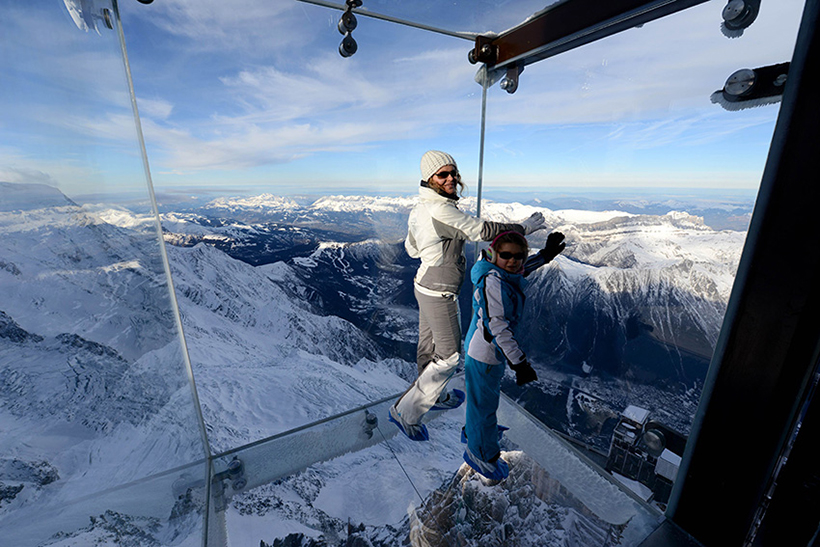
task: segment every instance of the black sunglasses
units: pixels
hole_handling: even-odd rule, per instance
[[[458,177],[458,173],[457,169],[452,171],[442,171],[444,172],[435,173],[435,176],[442,179],[446,179],[448,176],[452,176],[454,179]]]
[[[523,260],[526,258],[527,254],[523,252],[515,253],[510,252],[506,251],[498,252],[498,256],[502,259],[509,260],[512,258],[519,260]]]

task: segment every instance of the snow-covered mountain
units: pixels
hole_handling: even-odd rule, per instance
[[[403,252],[402,239],[413,198],[332,197],[305,204],[263,195],[257,199],[216,201],[201,210],[162,214],[162,230],[189,355],[212,450],[218,452],[262,439],[400,392],[413,377],[417,314],[411,286],[416,264]],[[59,495],[66,499],[158,471],[151,462],[190,462],[198,457],[199,434],[152,218],[111,206],[82,207],[42,187],[36,200],[6,198],[0,210],[0,393],[0,470],[24,470],[0,474],[0,518]],[[725,308],[745,233],[711,229],[700,218],[679,211],[656,216],[615,211],[550,210],[536,205],[485,202],[484,217],[513,222],[541,210],[550,228],[567,234],[568,249],[551,264],[531,276],[528,291],[528,319],[521,338],[540,376],[523,390],[507,379],[504,390],[550,426],[601,449],[625,404],[642,405],[680,431],[686,431]],[[487,495],[486,507],[524,503],[521,492],[486,491],[462,484],[460,498],[427,497],[460,467],[459,431],[464,417],[456,412],[435,422],[435,439],[421,447],[391,443],[326,463],[269,488],[256,489],[235,500],[227,521],[253,545],[300,533],[308,541],[341,536],[350,518],[350,534],[384,546],[409,533],[407,505],[419,500],[395,460],[403,461],[425,499],[417,518],[456,518],[475,543],[510,531],[452,511]],[[600,534],[586,516],[530,501],[518,509],[521,538],[548,520],[580,538]],[[364,474],[402,492],[359,505],[346,501]],[[112,513],[62,545],[77,545],[129,516]],[[529,237],[534,248],[543,244],[547,231]],[[80,461],[90,442],[94,461]],[[475,209],[475,200],[465,199],[462,207]],[[15,185],[7,185],[6,195],[15,196]]]
[[[588,211],[574,209],[552,210],[533,204],[487,202],[483,203],[483,217],[504,222],[519,220],[538,210],[545,215],[549,228],[566,233],[569,247],[554,263],[531,276],[528,305],[530,321],[522,327],[526,347],[545,380],[522,391],[510,381],[506,387],[526,408],[559,430],[605,448],[619,411],[629,403],[640,404],[663,416],[674,427],[685,433],[688,427],[722,319],[746,233],[708,227],[702,218],[680,211],[669,211],[659,216],[612,210]],[[302,248],[294,248],[287,261],[306,288],[305,295],[321,313],[342,316],[372,336],[386,354],[412,361],[415,321],[411,282],[416,265],[401,249],[404,223],[413,199],[334,196],[288,209],[297,230],[318,224],[316,218],[346,236],[331,242],[317,237],[309,254]],[[395,237],[373,239],[375,214],[385,210],[394,215],[389,226],[381,222],[378,229]],[[267,236],[246,232],[230,244],[239,249]],[[572,397],[598,401],[604,411],[593,413]],[[463,321],[469,316],[469,291],[466,285],[462,295]],[[665,206],[661,203],[630,203],[632,208],[651,210]],[[230,212],[237,218],[248,218],[237,199]],[[546,231],[529,236],[534,248],[543,244]],[[476,201],[466,197],[460,207],[475,212]],[[248,259],[224,245],[220,248],[242,261]],[[358,221],[348,225],[350,211],[357,211]],[[173,229],[178,237],[186,228],[176,223]],[[728,210],[740,214],[737,203]],[[226,226],[238,223],[219,218]],[[260,213],[255,203],[250,216]]]
[[[303,285],[291,266],[281,262],[258,267],[248,265],[204,244],[189,248],[169,248],[169,257],[191,359],[213,448],[219,451],[239,446],[361,405],[401,391],[406,384],[395,372],[412,366],[385,356],[373,339],[350,322],[338,316],[318,314],[310,296],[310,288]]]
[[[282,223],[317,230],[331,230],[357,238],[364,236],[389,240],[402,237],[406,227],[404,220],[414,202],[414,198],[402,197],[343,196],[324,196],[300,206],[296,201],[265,194],[255,197],[229,198],[218,198],[208,203],[198,211],[209,217],[234,219],[253,224],[272,223]]]
[[[638,215],[616,211],[549,210],[529,205],[489,202],[484,204],[484,217],[507,222],[520,219],[536,211],[544,212],[549,228],[563,231],[568,237],[569,247],[556,263],[533,277],[531,304],[536,315],[544,315],[538,309],[550,295],[543,290],[552,290],[562,306],[576,308],[586,302],[599,301],[597,308],[605,311],[604,318],[617,325],[630,340],[635,333],[647,332],[660,342],[708,358],[714,343],[733,279],[745,233],[715,230],[705,225],[702,218],[675,211],[662,215]],[[394,240],[381,240],[369,245],[380,257],[357,259],[352,249],[363,247],[350,241],[314,243],[309,257],[302,248],[293,249],[289,262],[307,282],[318,277],[323,281],[343,279],[349,291],[362,286],[366,277],[386,281],[367,267],[394,268],[388,273],[405,285],[415,266],[397,245],[396,250],[388,247]],[[595,363],[595,356],[604,341],[597,335],[597,345],[591,345],[570,332],[560,355],[578,369],[586,361],[586,366],[614,373],[626,372],[622,358],[613,361],[607,347],[606,363]],[[350,204],[335,196],[304,207],[298,214],[303,217],[318,209],[343,211],[358,210],[364,218],[376,211],[394,207],[396,199],[351,197]],[[265,235],[246,233],[233,235],[247,245]],[[342,314],[350,310],[334,301],[325,311],[337,310]],[[399,300],[401,305],[412,305],[412,296],[405,290]],[[529,237],[534,247],[543,243],[544,232]],[[562,285],[544,281],[544,275],[559,275]],[[647,381],[670,374],[656,371],[643,378]],[[685,369],[677,366],[678,380],[689,380]],[[462,205],[468,210],[474,210],[476,201],[467,198]],[[588,312],[583,312],[581,321],[589,332]],[[243,254],[222,248],[232,256],[245,260]],[[370,230],[364,228],[357,241],[363,241]],[[398,222],[390,231],[400,232],[404,225]],[[334,218],[330,225],[339,226],[344,219]],[[332,200],[333,207],[318,206]],[[388,200],[386,205],[375,203],[380,199]],[[406,210],[404,202],[395,211]],[[349,255],[347,259],[337,257],[340,253]],[[326,267],[315,270],[324,260]],[[232,213],[243,216],[235,207]]]
[[[545,381],[522,390],[509,381],[506,387],[525,407],[555,428],[605,449],[619,411],[628,404],[639,404],[663,416],[672,426],[686,433],[719,329],[746,233],[710,228],[701,217],[673,210],[657,216],[613,210],[550,210],[535,204],[488,202],[483,203],[483,217],[504,222],[519,220],[539,210],[545,215],[549,229],[566,233],[569,247],[555,262],[530,277],[527,323],[522,327],[524,343]],[[250,258],[246,249],[276,248],[277,258],[286,261],[300,281],[299,295],[312,303],[318,314],[340,316],[368,334],[384,355],[412,361],[416,322],[411,282],[416,265],[404,252],[401,245],[406,218],[414,198],[394,198],[333,196],[301,204],[289,202],[286,209],[292,224],[276,223],[279,234],[311,232],[304,245],[287,248],[287,236],[280,236],[280,246],[270,245],[270,224],[246,221],[263,214],[264,203],[274,201],[269,195],[255,199],[224,200],[192,213],[195,217],[164,216],[166,242],[178,243],[191,234],[240,260],[258,265],[261,253]],[[665,202],[629,202],[632,209],[659,210]],[[597,400],[603,410],[590,418],[590,407],[572,399]],[[469,290],[465,284],[462,296],[463,322],[469,317]],[[529,236],[533,248],[543,244],[546,231]],[[476,199],[464,198],[460,207],[475,212]],[[234,218],[206,216],[228,210]],[[739,205],[732,203],[727,210],[740,215]],[[268,215],[280,214],[282,208],[273,207]],[[372,237],[377,230],[392,237]],[[391,214],[389,221],[379,213]]]

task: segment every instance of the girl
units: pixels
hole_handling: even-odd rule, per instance
[[[465,462],[477,472],[490,479],[497,481],[509,476],[508,464],[500,456],[500,433],[504,428],[498,426],[496,414],[499,404],[501,381],[505,371],[504,362],[508,363],[516,376],[516,383],[520,386],[537,379],[536,373],[529,364],[515,337],[514,331],[522,317],[524,304],[525,264],[528,252],[528,242],[520,233],[509,231],[496,236],[486,254],[486,260],[478,260],[470,272],[473,285],[473,313],[466,339],[465,375],[467,394],[466,425],[465,429],[467,448],[463,455]],[[563,236],[559,231],[549,235],[542,257],[547,263],[564,249]]]

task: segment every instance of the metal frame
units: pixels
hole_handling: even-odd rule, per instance
[[[752,544],[757,527],[768,538],[794,537],[796,525],[807,538],[817,529],[819,517],[810,511],[794,514],[795,496],[810,487],[815,500],[820,496],[820,468],[807,453],[806,435],[819,429],[815,421],[817,402],[807,409],[802,440],[798,437],[782,484],[772,498],[775,503],[768,519],[765,513],[774,480],[804,404],[820,353],[820,321],[816,320],[820,302],[820,227],[815,219],[820,197],[816,160],[820,142],[817,126],[820,119],[817,26],[820,0],[807,0],[789,77],[750,229],[721,333],[667,515],[698,540],[709,546]],[[506,67],[521,67],[701,3],[704,0],[642,2],[633,0],[565,0],[547,8],[523,24],[497,36],[478,36],[469,60],[484,63],[495,73]]]
[[[477,36],[474,49],[470,54],[470,61],[486,63],[489,68],[496,69],[512,65],[524,66],[567,51],[705,2],[706,0],[657,0],[650,2],[643,0],[563,0],[552,5],[535,15],[524,23],[496,36]]]
[[[351,11],[355,14],[385,21],[444,35],[469,40],[475,40],[475,33],[453,31],[442,28],[415,22],[371,11],[365,7],[360,8],[353,8]],[[347,9],[347,5],[325,0],[296,0],[304,3],[311,4],[332,9],[343,11]]]
[[[818,88],[820,84],[820,45],[817,32],[820,0],[807,0],[772,143],[739,269],[698,411],[667,515],[707,546],[747,545],[761,508],[765,506],[773,477],[805,403],[820,351],[820,283],[820,225],[817,221],[817,205],[820,201],[817,152],[820,147]],[[767,526],[770,537],[792,538],[796,517]],[[815,476],[818,468],[815,456],[812,466]],[[817,514],[807,526],[817,526]]]

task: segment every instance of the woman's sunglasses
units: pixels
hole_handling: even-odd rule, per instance
[[[457,169],[452,171],[445,171],[437,173],[435,173],[436,178],[445,179],[449,176],[452,176],[454,179],[458,177],[458,173]]]
[[[506,251],[498,252],[498,256],[502,259],[507,260],[514,258],[518,260],[524,260],[527,256],[525,252],[514,253]]]

